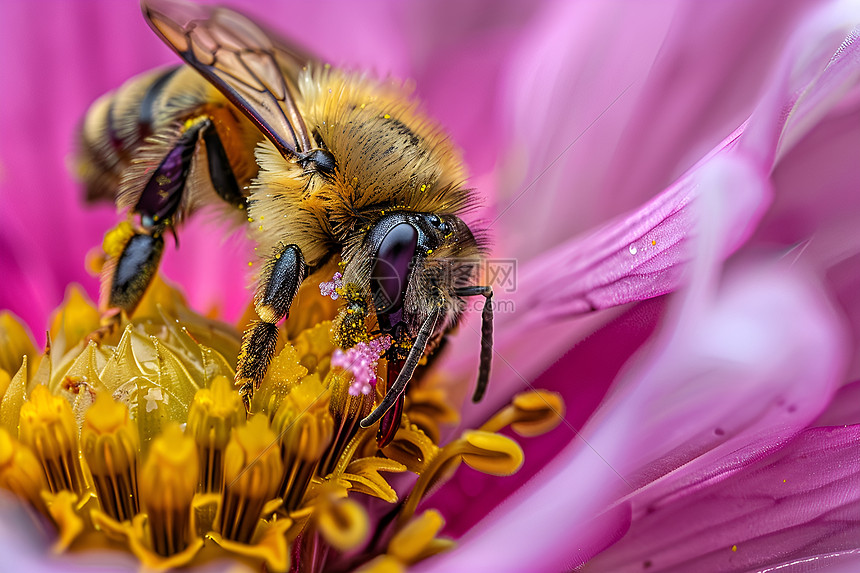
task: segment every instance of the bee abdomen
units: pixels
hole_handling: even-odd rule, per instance
[[[89,109],[80,130],[76,164],[77,175],[85,183],[87,201],[114,200],[121,173],[127,167],[137,147],[154,131],[155,113],[157,102],[179,67],[171,67],[150,72],[131,79],[117,90],[99,98]]]

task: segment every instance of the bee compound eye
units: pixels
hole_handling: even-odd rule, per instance
[[[416,252],[419,237],[418,232],[414,226],[408,223],[400,223],[391,228],[385,235],[380,243],[373,265],[370,282],[373,299],[378,313],[392,314],[398,311],[402,306],[413,258]]]

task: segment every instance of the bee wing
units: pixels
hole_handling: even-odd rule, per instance
[[[310,60],[304,53],[269,35],[245,16],[223,7],[194,5],[180,0],[142,0],[142,11],[153,30],[191,66],[199,72],[255,123],[286,158],[295,158],[313,148],[312,137],[298,109],[294,95],[296,89],[294,80],[284,76],[289,71],[297,75],[302,66]]]

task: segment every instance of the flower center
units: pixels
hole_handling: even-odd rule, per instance
[[[21,337],[22,327],[4,317],[0,322],[1,356],[0,370],[0,484],[49,518],[59,531],[57,547],[81,550],[98,543],[108,546],[124,545],[148,567],[168,568],[204,561],[223,552],[274,571],[299,570],[318,571],[323,564],[343,571],[381,560],[405,567],[452,545],[436,537],[444,524],[438,512],[415,513],[418,503],[462,461],[486,474],[507,475],[522,465],[522,452],[514,440],[496,433],[506,426],[523,435],[535,435],[553,428],[563,405],[549,393],[521,396],[481,428],[443,445],[440,428],[459,419],[443,388],[416,381],[392,430],[393,439],[380,448],[374,429],[361,429],[358,422],[371,411],[386,385],[385,354],[392,342],[390,337],[370,338],[363,323],[323,321],[294,335],[273,357],[269,371],[252,399],[249,417],[233,384],[232,358],[239,353],[240,332],[189,311],[178,292],[157,280],[126,328],[96,344],[82,338],[98,328],[98,314],[81,295],[70,296],[61,315],[82,317],[73,329],[59,321],[51,332],[52,346],[40,360]],[[373,497],[392,505],[387,518],[375,522],[366,511]],[[418,475],[411,490],[397,489],[389,476],[407,471]],[[329,288],[349,305],[352,294],[340,283]],[[5,370],[7,364],[18,364],[14,374]],[[182,324],[167,316],[182,316]]]

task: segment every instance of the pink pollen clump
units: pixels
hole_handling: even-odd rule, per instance
[[[323,296],[330,296],[332,300],[337,300],[339,297],[338,289],[343,288],[342,273],[336,271],[331,281],[323,282],[319,284],[320,291]]]
[[[332,367],[339,367],[352,373],[354,377],[348,391],[352,396],[368,395],[377,383],[376,370],[379,359],[392,344],[392,340],[389,335],[385,335],[369,341],[359,343],[345,351],[337,348],[332,355],[331,362]]]

